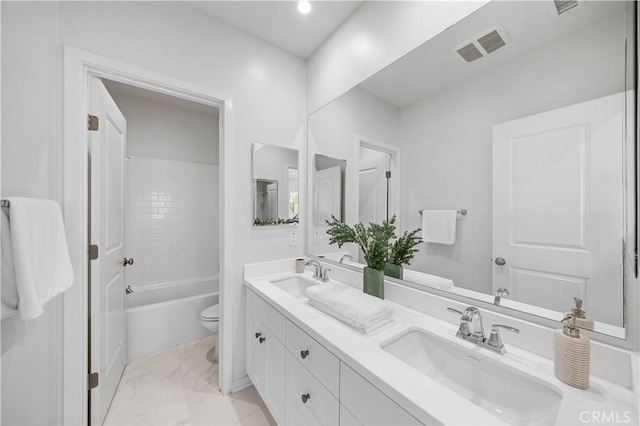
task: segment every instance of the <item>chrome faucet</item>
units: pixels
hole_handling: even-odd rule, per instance
[[[501,297],[504,295],[510,295],[510,293],[508,289],[500,287],[501,288],[498,288],[495,294],[494,303],[494,305],[500,305]]]
[[[352,261],[354,260],[353,256],[349,254],[344,254],[340,259],[339,263],[343,263],[345,259],[351,260]]]
[[[491,333],[489,337],[486,342],[486,346],[490,349],[495,351],[503,355],[506,351],[499,332],[500,327],[519,334],[520,330],[516,328],[504,325],[498,324],[493,324],[491,328]]]
[[[311,259],[311,260],[306,261],[305,266],[311,265],[315,267],[315,271],[313,277],[314,278],[320,278],[320,272],[322,267],[318,261],[316,260]]]
[[[315,267],[315,269],[313,277],[315,279],[321,280],[323,282],[328,282],[329,280],[328,272],[332,270],[331,269],[323,267],[317,260],[311,259],[306,262],[305,265],[311,265]]]
[[[470,306],[466,308],[464,312],[448,307],[447,310],[461,315],[460,319],[461,321],[456,336],[501,354],[505,354],[506,350],[499,333],[499,329],[503,328],[513,332],[519,333],[519,329],[505,325],[497,324],[492,325],[489,339],[485,336],[481,312],[477,307]]]

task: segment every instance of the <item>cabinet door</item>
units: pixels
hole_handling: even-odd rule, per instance
[[[266,334],[266,340],[262,343],[265,347],[265,361],[266,365],[265,380],[266,391],[263,399],[274,419],[279,424],[284,424],[285,420],[285,408],[286,404],[285,389],[285,347],[273,334],[267,331]]]
[[[246,325],[246,369],[248,375],[258,392],[263,398],[266,391],[266,372],[267,368],[266,363],[266,345],[260,342],[260,337],[264,338],[265,330],[261,323],[251,314],[247,314]]]

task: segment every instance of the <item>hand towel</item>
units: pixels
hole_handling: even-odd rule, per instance
[[[18,308],[18,295],[16,285],[13,255],[12,249],[9,213],[9,208],[3,207],[1,210],[1,246],[0,250],[1,266],[0,288],[1,302],[1,318],[4,319],[16,313]]]
[[[60,206],[56,201],[17,197],[10,197],[10,227],[18,302],[18,309],[22,319],[32,319],[40,316],[43,312],[42,306],[55,296],[69,288],[72,284],[74,277],[68,249]]]
[[[371,296],[351,287],[339,284],[329,283],[307,287],[306,294],[311,304],[326,313],[346,323],[355,328],[360,332],[367,333],[389,322],[392,312],[387,301]]]
[[[424,242],[448,245],[454,245],[456,241],[456,232],[457,210],[422,210],[422,237]]]
[[[450,291],[454,289],[454,284],[452,280],[442,277],[417,271],[414,270],[404,269],[403,274],[403,279],[418,284],[438,289]]]

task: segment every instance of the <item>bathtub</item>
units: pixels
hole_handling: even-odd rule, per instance
[[[127,349],[127,358],[131,359],[193,340],[212,335],[200,324],[200,316],[203,309],[218,303],[218,277],[210,279],[194,280],[186,282],[172,283],[136,289],[132,284],[134,292],[125,296],[126,302]]]

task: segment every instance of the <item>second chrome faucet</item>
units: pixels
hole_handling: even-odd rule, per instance
[[[484,331],[483,321],[481,312],[477,307],[471,306],[466,308],[463,312],[453,308],[446,308],[450,311],[461,315],[460,319],[461,321],[456,336],[504,355],[506,350],[499,333],[500,327],[519,334],[519,329],[512,327],[499,324],[492,325],[490,336],[487,338]]]
[[[323,282],[328,282],[330,279],[328,273],[331,269],[324,267],[316,260],[311,259],[306,262],[305,265],[311,265],[315,267],[313,278],[319,280]]]

